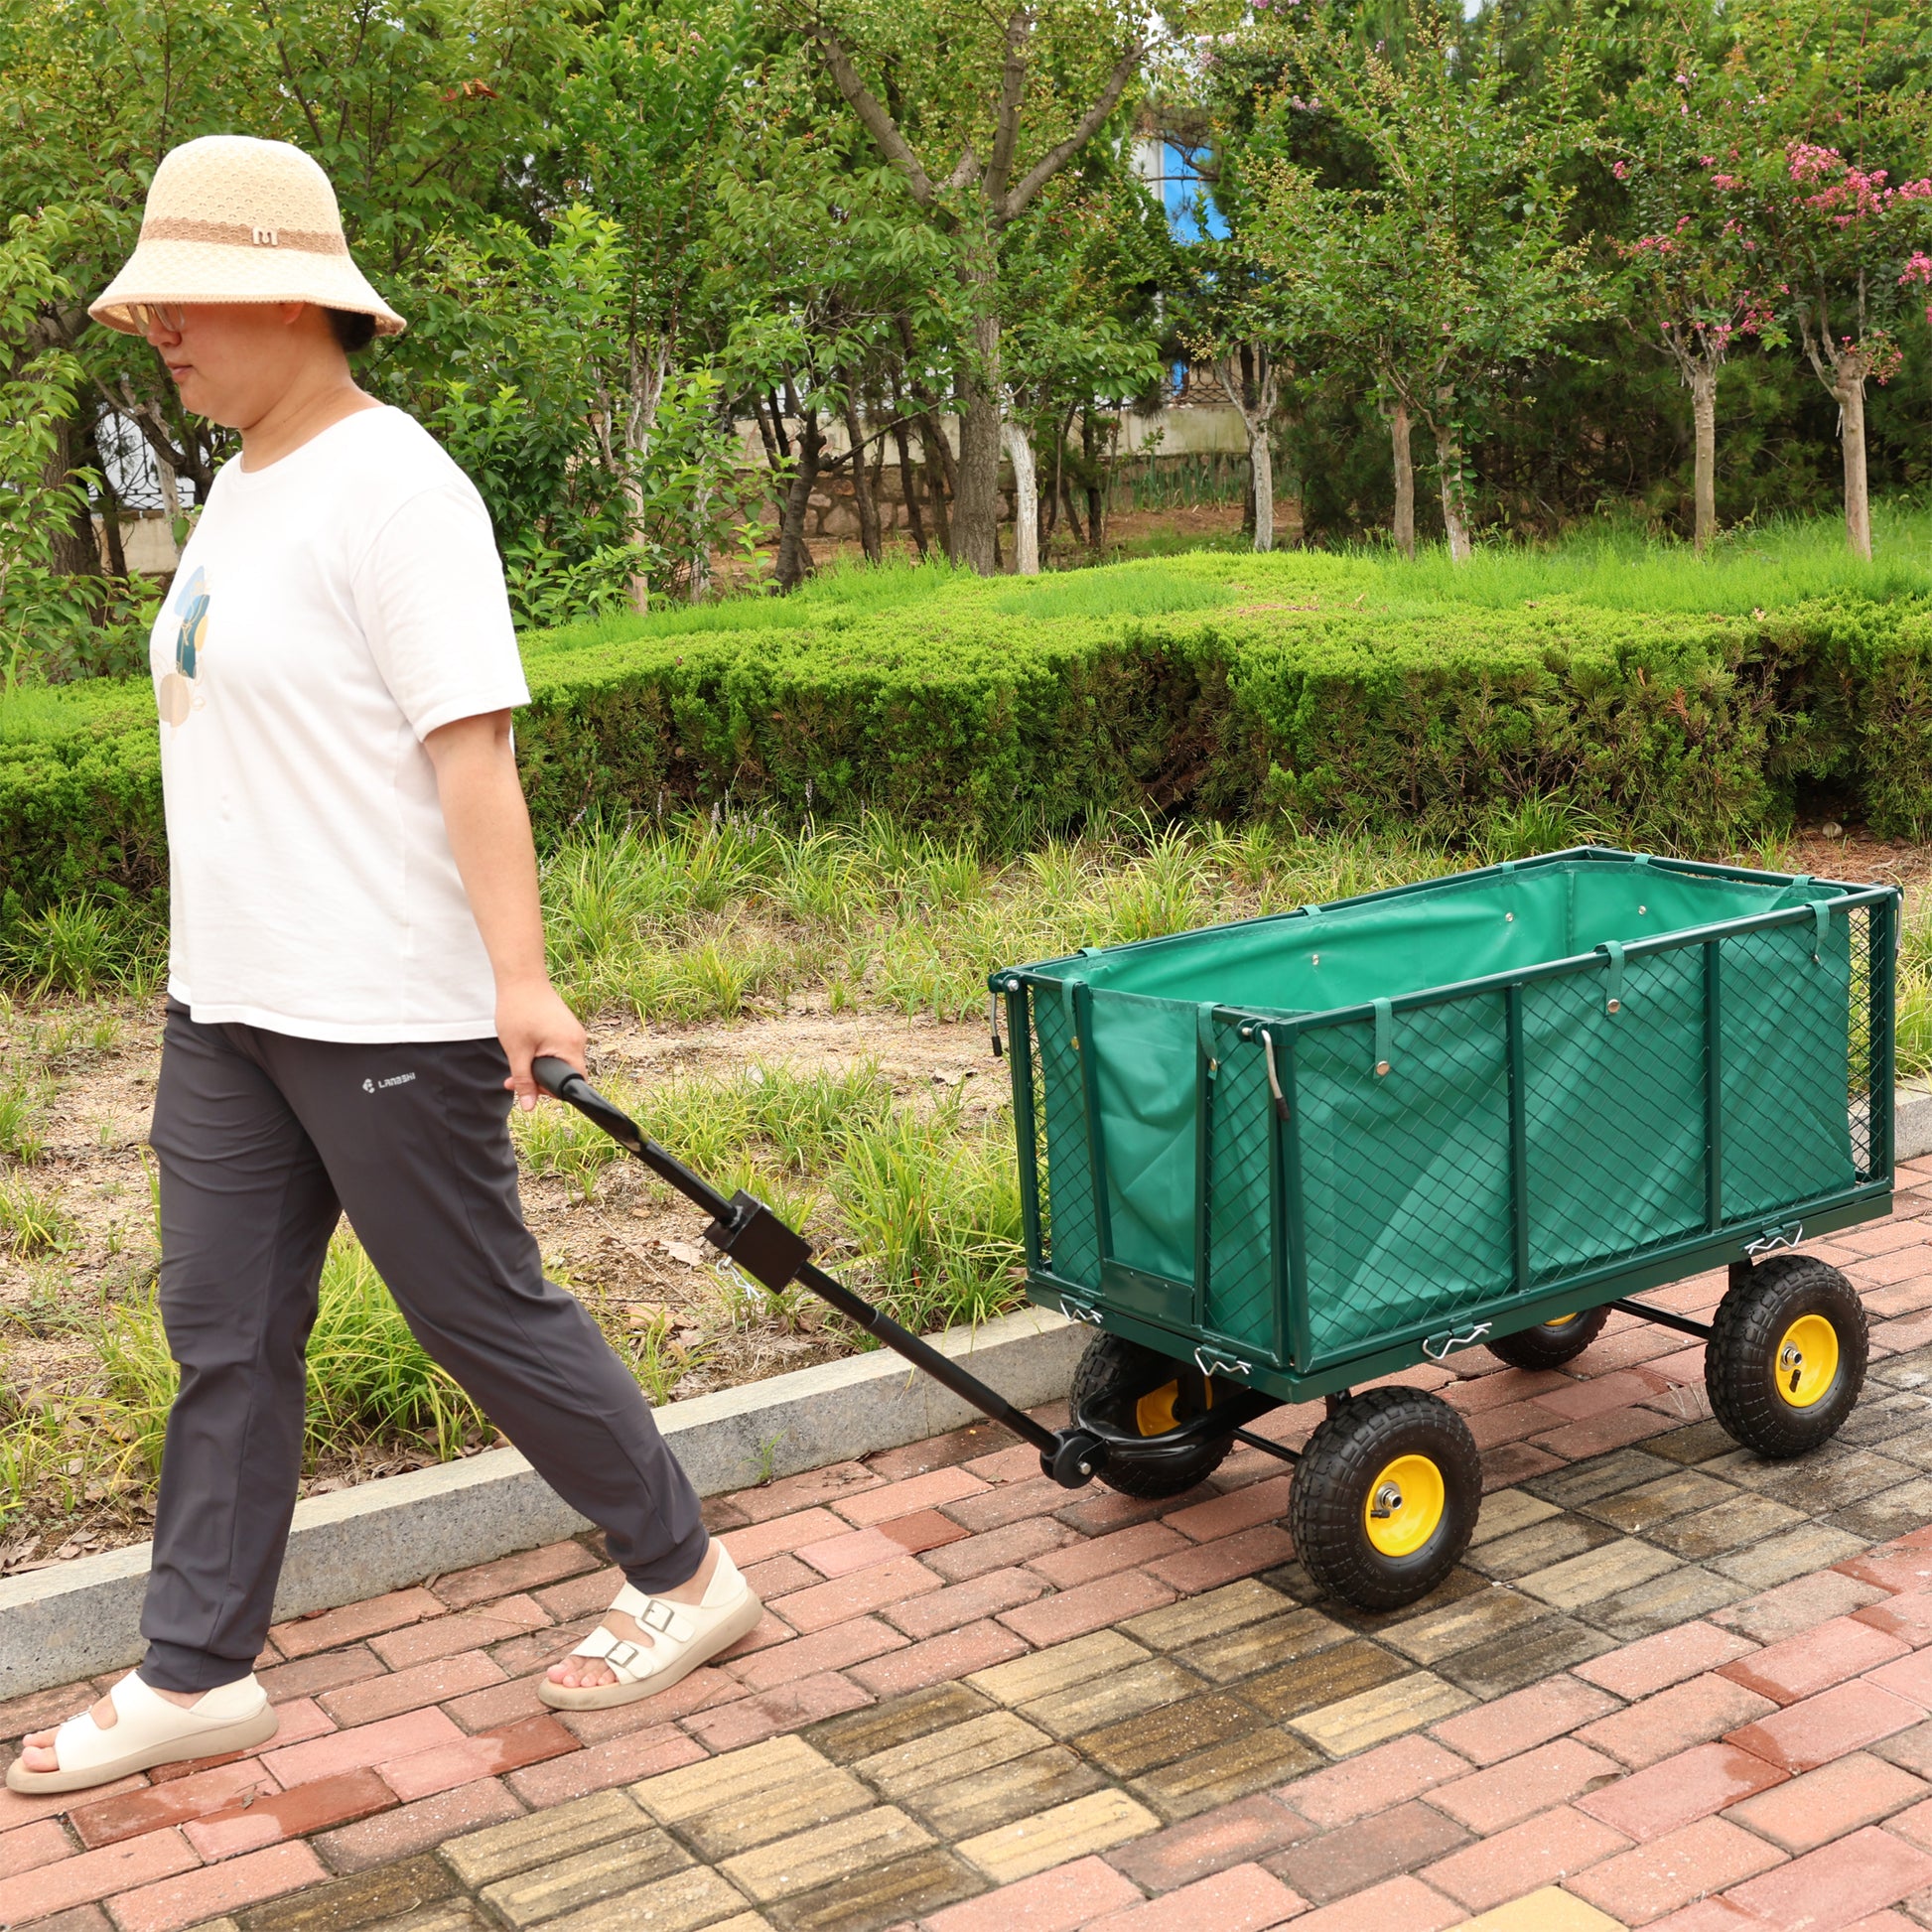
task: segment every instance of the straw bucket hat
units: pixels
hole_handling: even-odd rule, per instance
[[[153,176],[135,253],[87,312],[95,320],[128,334],[143,333],[133,310],[140,305],[238,304],[300,301],[373,317],[378,334],[397,335],[405,326],[357,269],[348,251],[333,187],[319,164],[293,145],[242,136],[212,135],[187,142],[167,153]]]

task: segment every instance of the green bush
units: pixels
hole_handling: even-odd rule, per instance
[[[1793,600],[1769,613],[1735,608],[1746,590],[1736,570],[1698,580],[1727,612],[1696,613],[1690,565],[1651,572],[1663,610],[1635,611],[1559,595],[1500,600],[1508,571],[1471,572],[1462,596],[1367,557],[1202,555],[1030,580],[977,580],[941,569],[833,573],[796,596],[607,620],[523,639],[534,702],[518,720],[519,747],[540,838],[547,846],[588,815],[669,817],[699,806],[798,825],[883,811],[907,825],[1004,847],[1112,814],[1159,815],[1182,807],[1229,819],[1270,808],[1314,825],[1398,823],[1435,835],[1472,836],[1529,801],[1554,800],[1578,823],[1597,816],[1667,845],[1711,844],[1788,816],[1800,785],[1830,785],[1881,830],[1919,830],[1932,820],[1932,605],[1888,578],[1864,598],[1821,573],[1788,572]],[[0,942],[60,975],[49,935],[22,932],[34,913],[85,890],[137,902],[165,874],[154,724],[144,686],[107,683],[18,694],[0,705]],[[1555,566],[1522,564],[1512,582],[1541,592]]]

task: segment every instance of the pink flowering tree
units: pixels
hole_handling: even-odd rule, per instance
[[[1916,79],[1922,23],[1918,9],[1876,10],[1857,0],[1744,0],[1728,14],[1737,41],[1731,67],[1751,81],[1747,102],[1760,130],[1755,143],[1736,142],[1712,177],[1714,188],[1736,197],[1741,217],[1776,264],[1776,291],[1812,370],[1839,407],[1848,541],[1855,553],[1869,558],[1871,545],[1865,447],[1866,386],[1897,373],[1914,332],[1932,320],[1932,179],[1927,176],[1924,98]]]
[[[1623,264],[1627,319],[1640,341],[1670,358],[1691,395],[1694,436],[1694,541],[1702,553],[1716,535],[1716,424],[1719,372],[1741,338],[1774,347],[1788,340],[1779,318],[1778,278],[1741,203],[1736,179],[1725,172],[1727,157],[1753,138],[1749,76],[1705,62],[1692,50],[1664,48],[1658,66],[1630,86],[1620,106],[1622,142],[1611,171],[1626,186],[1636,235],[1613,244]]]
[[[1865,448],[1865,395],[1868,382],[1885,383],[1903,364],[1906,331],[1919,320],[1932,324],[1932,260],[1924,250],[1932,225],[1932,178],[1894,180],[1885,168],[1863,167],[1833,146],[1793,139],[1781,157],[1783,178],[1763,198],[1764,226],[1780,263],[1799,340],[1816,377],[1839,404],[1848,541],[1856,553],[1868,558],[1871,552]]]

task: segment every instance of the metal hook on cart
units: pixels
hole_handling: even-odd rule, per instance
[[[1283,1123],[1290,1119],[1289,1104],[1280,1080],[1277,1063],[1275,1042],[1271,1032],[1265,1028],[1260,1031],[1259,1036],[1264,1047],[1268,1080],[1276,1115]]]
[[[1227,1355],[1200,1345],[1193,1352],[1193,1360],[1203,1376],[1217,1376],[1245,1379],[1252,1373],[1252,1363]]]
[[[1421,1345],[1425,1354],[1433,1360],[1440,1362],[1451,1351],[1474,1344],[1487,1334],[1493,1324],[1487,1320],[1473,1324],[1466,1330],[1424,1339]]]

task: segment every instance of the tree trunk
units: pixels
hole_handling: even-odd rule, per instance
[[[1090,554],[1098,559],[1104,552],[1108,486],[1112,477],[1099,469],[1098,434],[1093,410],[1089,407],[1082,412],[1082,448],[1086,469],[1087,524],[1087,543]]]
[[[1009,416],[1002,425],[1006,451],[1015,475],[1016,574],[1027,576],[1039,574],[1039,514],[1035,458],[1031,438],[1023,425]]]
[[[953,516],[954,557],[984,577],[997,570],[1000,458],[1002,453],[1001,323],[997,308],[997,273],[990,236],[983,249],[975,252],[961,273],[971,311],[971,351],[960,373],[960,446]]]
[[[642,543],[644,491],[639,472],[648,462],[654,437],[655,420],[670,371],[670,350],[667,343],[632,339],[628,355],[628,395],[622,430],[623,496],[628,509],[626,538],[633,543]],[[648,580],[642,573],[633,573],[628,581],[632,609],[641,614],[648,609]]]
[[[1412,424],[1406,400],[1396,398],[1391,418],[1391,431],[1395,493],[1393,523],[1393,538],[1400,555],[1413,562],[1416,555],[1416,518],[1415,476],[1412,443]]]
[[[1277,391],[1277,372],[1260,345],[1244,345],[1236,355],[1224,355],[1215,362],[1215,374],[1241,416],[1248,443],[1252,512],[1253,548],[1258,552],[1272,551],[1274,536],[1273,469],[1270,431]]]
[[[897,383],[894,384],[894,418],[893,434],[898,465],[899,484],[908,530],[920,561],[925,561],[930,551],[924,525],[917,475],[911,462],[905,417]]]
[[[1862,366],[1849,362],[1842,367],[1837,396],[1840,405],[1846,523],[1849,548],[1857,555],[1869,562],[1872,553],[1866,464],[1864,409],[1864,374]]]
[[[817,483],[822,446],[822,438],[815,408],[803,412],[796,453],[796,467],[786,488],[774,577],[781,593],[796,588],[813,570],[813,560],[804,536],[804,524],[810,496]]]
[[[110,575],[123,580],[128,575],[120,516],[122,501],[113,482],[107,450],[102,441],[102,428],[107,416],[97,413],[92,430],[96,474],[99,481],[100,505],[106,553],[106,567]]]
[[[1438,432],[1442,500],[1451,562],[1458,565],[1468,561],[1471,555],[1471,544],[1465,518],[1465,507],[1459,439],[1453,431],[1445,429]]]
[[[848,386],[843,401],[843,417],[849,441],[849,463],[863,550],[868,562],[877,565],[882,561],[882,547],[879,515],[865,460],[864,434],[855,399]]]
[[[1694,546],[1699,555],[1707,552],[1717,533],[1715,501],[1715,424],[1717,369],[1707,362],[1699,362],[1690,373],[1694,423]]]
[[[83,488],[69,512],[60,520],[52,534],[52,560],[55,569],[64,576],[101,576],[102,568],[98,544],[93,530],[92,511]],[[89,452],[92,441],[92,424],[75,417],[65,417],[56,422],[56,441],[43,472],[50,488],[78,485],[81,473],[90,468]]]

